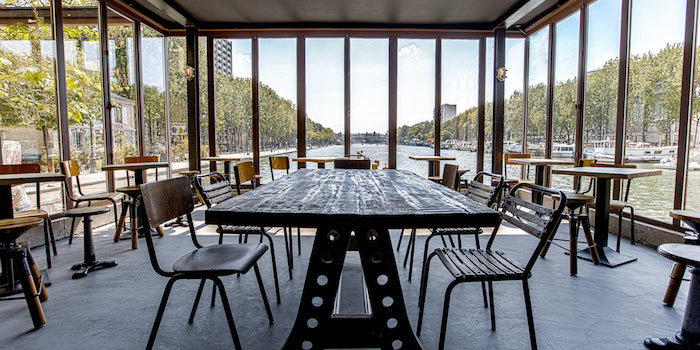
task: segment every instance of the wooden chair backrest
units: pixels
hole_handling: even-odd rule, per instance
[[[369,159],[335,159],[334,162],[334,168],[339,169],[370,169],[371,163]]]
[[[65,177],[69,178],[80,175],[80,165],[77,161],[73,160],[69,160],[61,162],[61,166],[62,172],[67,176]]]
[[[253,161],[245,161],[239,163],[234,167],[234,171],[237,193],[241,195],[241,184],[247,182],[251,182],[252,189],[256,187],[256,175]]]
[[[556,231],[560,223],[562,214],[564,212],[566,201],[566,196],[564,192],[537,185],[526,183],[519,183],[511,189],[504,199],[501,206],[501,218],[509,223],[534,236],[539,238],[539,242],[535,250],[531,256],[523,272],[527,275],[538,258],[541,251],[544,247],[547,240],[551,238]],[[532,193],[538,192],[544,195],[558,195],[561,199],[555,209],[550,208],[528,201],[516,197],[516,192],[522,189],[528,190]],[[486,250],[490,250],[497,231],[496,229],[489,239]]]
[[[507,165],[512,165],[514,164],[509,161],[512,159],[516,159],[531,158],[531,154],[527,153],[506,153],[502,156],[504,156],[504,163]]]
[[[582,191],[581,189],[582,185],[582,176],[574,176],[576,187],[576,193],[588,193],[593,187],[594,182],[594,178],[589,178],[589,183],[586,190]],[[580,159],[575,166],[580,167],[591,167],[596,166],[597,159]]]
[[[499,197],[503,190],[504,183],[502,175],[483,171],[476,174],[476,175],[472,181],[468,183],[466,197],[490,207],[495,208],[499,205]]]
[[[0,174],[12,174],[33,173],[40,173],[41,169],[40,164],[36,163],[32,163],[28,164],[16,164],[0,165]]]
[[[287,170],[291,167],[290,166],[289,158],[285,156],[271,156],[269,158],[271,169],[280,170]]]
[[[596,166],[597,160],[595,159],[580,159],[577,164],[578,167],[589,167]]]
[[[447,187],[452,189],[457,190],[457,185],[459,184],[458,179],[459,176],[458,171],[458,166],[453,164],[445,164],[443,168],[442,180],[442,184]]]
[[[195,186],[201,195],[205,205],[209,208],[228,199],[233,197],[233,191],[229,181],[227,181],[224,175],[218,172],[210,172],[210,173],[198,175],[195,176]]]

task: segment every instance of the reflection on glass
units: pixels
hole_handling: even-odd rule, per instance
[[[530,153],[535,157],[540,157],[544,156],[545,133],[547,73],[548,62],[549,28],[545,28],[530,36],[529,59],[528,103],[527,124],[527,135],[528,153]]]
[[[470,169],[475,175],[476,165],[477,129],[478,66],[479,62],[478,52],[478,40],[442,40],[441,85],[441,137],[446,149],[458,151],[466,156],[468,162],[457,162],[460,169]],[[424,165],[419,168],[426,168]],[[465,177],[469,177],[468,173]]]
[[[484,170],[491,171],[493,162],[492,153],[493,127],[493,95],[494,71],[494,38],[486,38],[486,45],[485,70],[484,74],[485,80],[485,128],[484,132],[485,138]]]
[[[153,29],[143,26],[142,29],[142,65],[149,68],[142,70],[143,74],[144,107],[143,111],[145,128],[144,132],[145,142],[144,153],[148,156],[158,156],[160,160],[164,160],[167,153],[165,120],[165,65],[163,51],[164,53],[165,38]],[[159,170],[163,179],[168,170],[164,168]]]
[[[388,165],[388,44],[388,39],[357,39],[353,38],[350,43],[351,105],[351,154],[363,153],[373,161],[379,160],[379,169]],[[313,149],[306,153],[314,156]]]
[[[306,141],[307,147],[317,148],[337,144],[343,145],[344,139],[344,38],[308,38],[306,42],[306,110],[308,116],[306,120]],[[336,156],[345,156],[340,152]]]
[[[169,37],[166,39],[168,47],[168,76],[169,100],[170,117],[171,149],[171,157],[170,161],[173,163],[187,162],[188,158],[187,119],[187,81],[185,77],[186,58],[185,41],[184,37]]]
[[[685,2],[681,0],[672,0],[661,2],[645,0],[635,0],[632,9],[632,26],[630,36],[630,65],[626,128],[625,163],[636,164],[638,168],[665,167],[675,163],[676,157],[682,63]],[[663,170],[663,175],[633,180],[628,201],[635,209],[636,213],[665,221],[672,221],[667,212],[673,207],[673,196],[665,194],[674,193],[675,167]],[[661,37],[656,33],[665,33]]]

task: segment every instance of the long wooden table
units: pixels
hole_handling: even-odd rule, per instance
[[[317,228],[296,321],[282,349],[319,348],[373,348],[392,349],[392,343],[400,341],[403,349],[423,349],[408,319],[388,229],[406,227],[427,228],[436,227],[462,227],[467,223],[477,226],[495,226],[500,220],[498,212],[473,201],[454,191],[408,171],[398,170],[361,170],[339,169],[331,170],[301,169],[282,178],[221,203],[205,211],[205,221],[209,224],[229,224],[263,226],[296,226]],[[334,315],[333,310],[351,231],[355,233],[372,312],[368,315]],[[391,319],[395,327],[387,327],[387,322]]]
[[[595,226],[594,238],[600,259],[601,264],[610,267],[618,266],[635,260],[637,258],[621,254],[608,247],[611,184],[611,180],[616,179],[630,179],[649,176],[661,175],[661,169],[655,169],[622,168],[602,167],[572,167],[574,168],[556,169],[552,170],[552,174],[560,174],[578,176],[586,176],[596,178]],[[579,253],[579,257],[590,260],[587,250]]]

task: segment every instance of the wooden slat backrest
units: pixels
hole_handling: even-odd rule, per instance
[[[226,200],[233,197],[233,191],[231,187],[230,182],[226,180],[223,174],[216,172],[211,172],[206,174],[196,175],[195,180],[195,186],[202,196],[203,199],[208,208],[213,206]]]
[[[514,164],[509,161],[512,159],[516,159],[531,158],[531,154],[527,153],[506,153],[502,156],[504,156],[504,163],[507,165],[511,165]]]
[[[457,179],[458,177],[458,166],[451,164],[445,164],[443,168],[442,184],[446,187],[457,190],[456,186],[458,183]]]
[[[245,161],[239,163],[235,166],[236,180],[238,184],[255,180],[255,172],[254,163],[251,161]]]
[[[74,160],[69,160],[61,162],[61,168],[63,172],[68,178],[81,175],[80,174],[80,166],[78,162]]]
[[[494,207],[498,205],[498,200],[504,184],[502,175],[482,171],[482,172],[477,173],[473,180],[468,184],[466,196],[471,199],[490,207]]]
[[[36,163],[29,164],[14,164],[0,165],[0,174],[11,174],[32,173],[40,173],[41,169],[40,164]]]
[[[335,159],[334,162],[334,168],[339,169],[370,169],[371,164],[369,159]]]
[[[506,196],[501,206],[501,216],[503,220],[532,235],[539,238],[539,242],[529,261],[525,268],[526,274],[532,268],[540,252],[543,248],[546,242],[556,231],[559,225],[566,202],[566,196],[564,192],[532,184],[524,183],[520,183],[512,188]],[[556,209],[549,208],[539,204],[526,201],[515,196],[516,192],[522,189],[529,190],[533,195],[538,192],[544,195],[557,195],[561,198]],[[486,249],[490,250],[497,232],[494,232],[489,239]]]

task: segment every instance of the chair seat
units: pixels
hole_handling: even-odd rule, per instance
[[[186,273],[191,272],[198,273],[215,272],[216,275],[226,275],[236,273],[246,273],[268,249],[268,245],[261,243],[256,244],[227,244],[204,247],[193,251],[181,257],[174,262],[172,267],[174,272]]]
[[[49,218],[49,214],[46,210],[40,209],[33,209],[29,210],[17,211],[13,213],[14,217],[14,218],[27,217],[38,217],[43,219],[47,219]]]
[[[221,226],[223,233],[228,234],[260,234],[263,232],[260,226],[247,226],[225,225]],[[264,232],[270,231],[270,227],[263,227]],[[217,229],[217,233],[221,233],[218,228]]]
[[[503,180],[505,184],[510,185],[518,184],[521,183],[534,184],[536,183],[532,180],[524,179],[510,178],[512,179],[505,179]]]
[[[432,231],[434,235],[455,235],[476,234],[480,234],[484,232],[481,228],[469,227],[463,227],[461,228],[438,228]]]
[[[429,176],[428,179],[435,182],[439,182],[438,183],[442,181],[442,177],[440,176]]]
[[[81,196],[80,195],[77,199],[80,201],[95,200],[105,200],[110,199],[115,201],[121,198],[122,198],[123,194],[118,192],[105,192],[103,193],[92,193]]]
[[[616,210],[623,210],[628,204],[627,202],[618,200],[610,200],[610,208]]]
[[[21,218],[0,219],[0,242],[12,242],[32,227],[40,224],[44,221],[42,219],[35,217],[23,217]]]
[[[516,261],[506,256],[503,252],[497,251],[489,251],[478,249],[459,249],[441,248],[435,250],[438,257],[451,274],[457,279],[464,280],[497,280],[522,279],[524,268]]]
[[[110,208],[106,206],[89,206],[85,207],[74,208],[64,211],[63,215],[67,217],[83,217],[101,214],[110,211]]]

